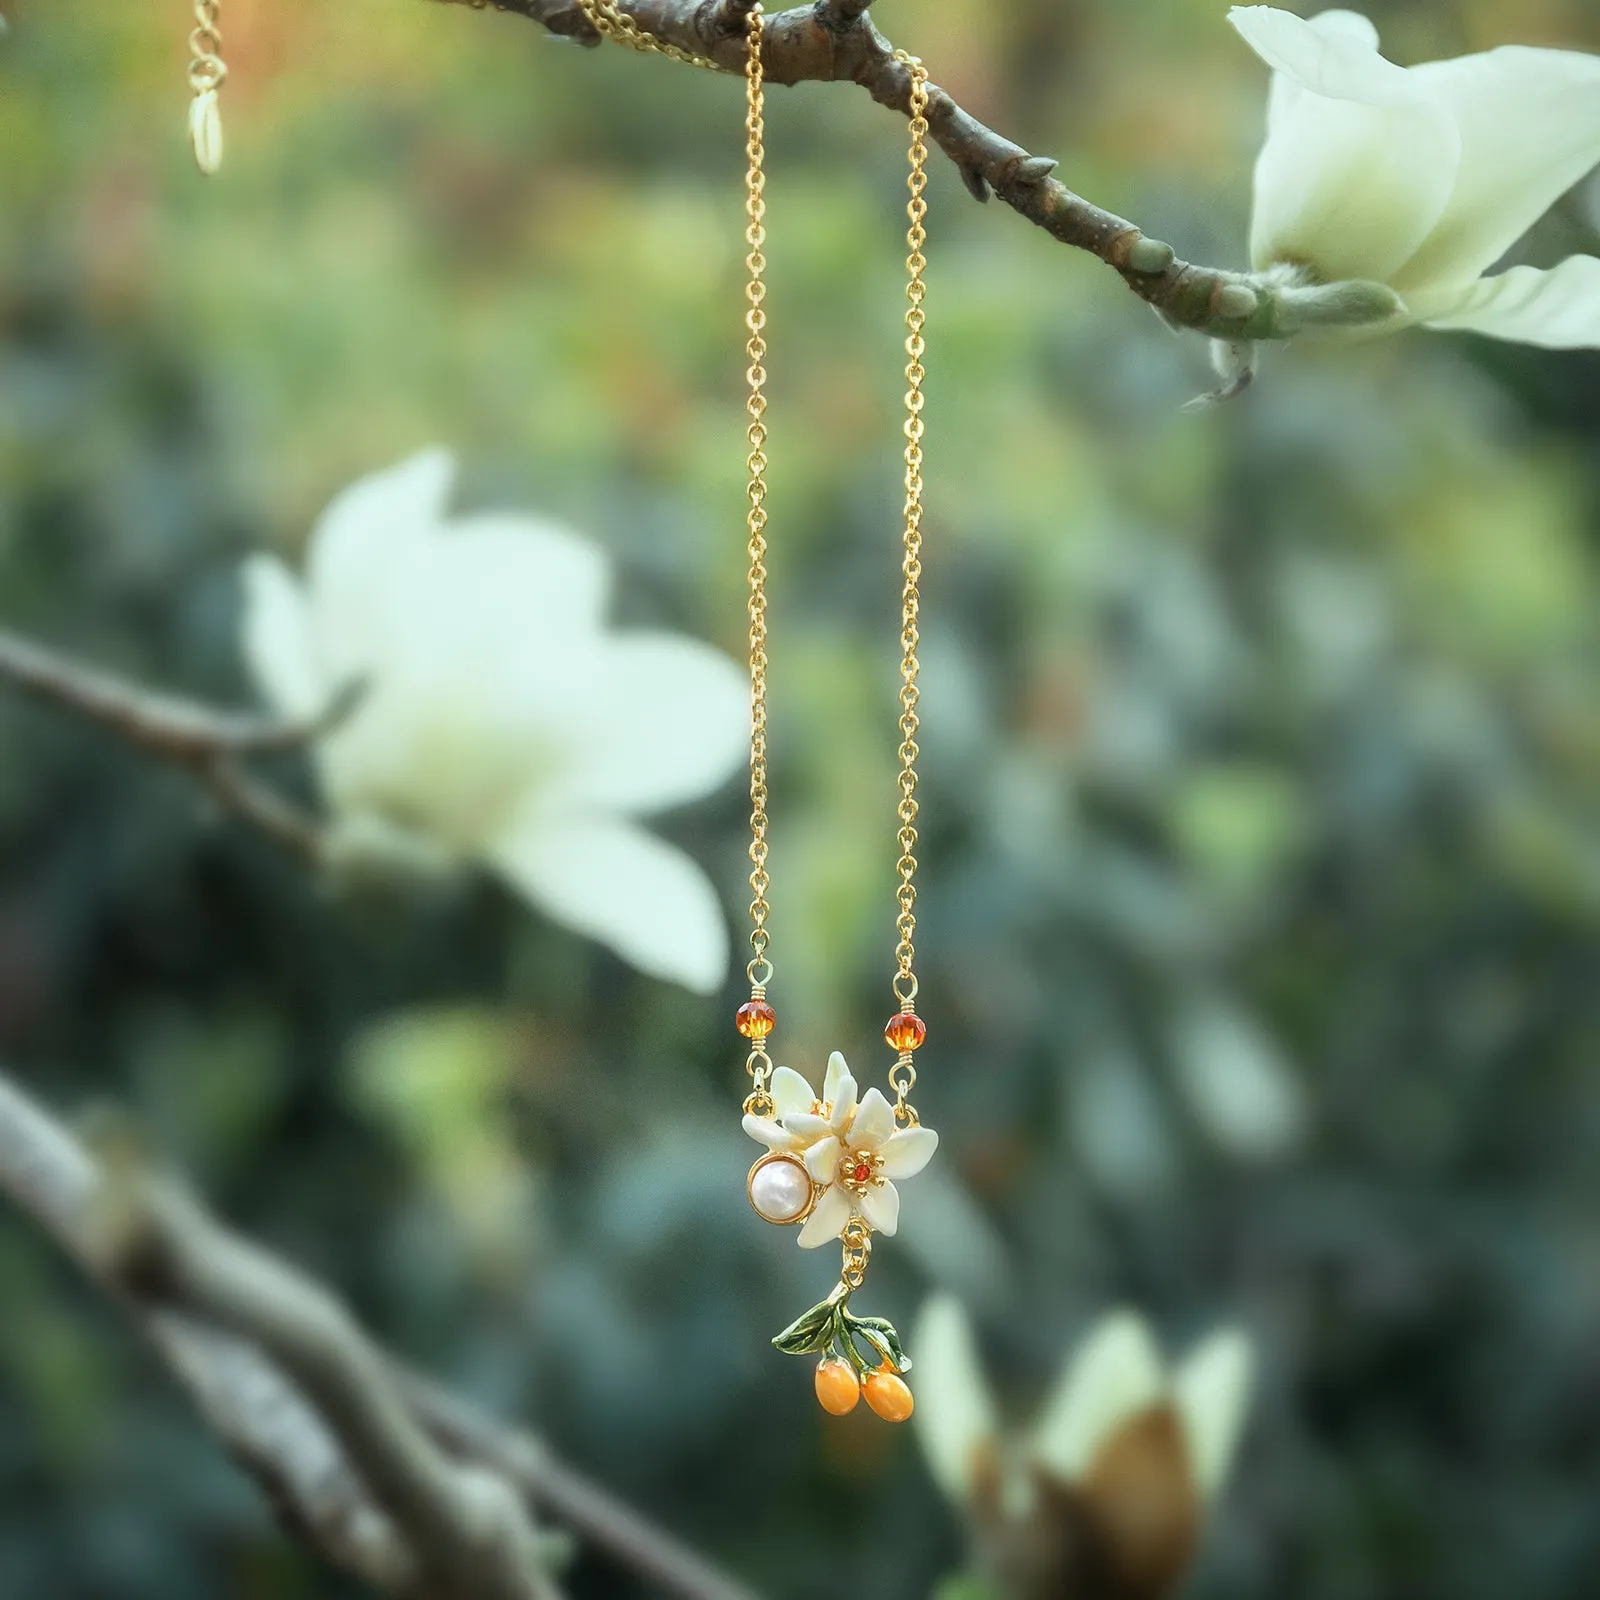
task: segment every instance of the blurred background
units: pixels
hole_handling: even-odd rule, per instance
[[[1172,337],[1104,268],[966,193],[942,160],[933,167],[921,980],[932,1031],[918,1103],[946,1141],[873,1269],[872,1306],[906,1325],[935,1286],[969,1302],[1004,1399],[1023,1417],[1100,1312],[1135,1304],[1175,1350],[1227,1321],[1250,1331],[1262,1368],[1243,1450],[1188,1592],[1201,1600],[1560,1600],[1595,1594],[1600,1525],[1600,360],[1422,333],[1343,352],[1275,351],[1253,396],[1199,419],[1177,407],[1211,382],[1200,342]],[[619,563],[617,619],[691,632],[743,653],[740,85],[612,49],[583,53],[521,20],[408,0],[226,0],[228,166],[202,183],[184,144],[186,6],[13,0],[0,50],[0,621],[110,667],[221,703],[250,703],[237,645],[239,561],[261,546],[293,555],[336,489],[435,440],[459,451],[465,504],[545,511],[586,532]],[[773,1596],[927,1595],[963,1561],[959,1520],[939,1502],[909,1431],[821,1417],[801,1369],[766,1344],[830,1279],[745,1208],[733,1008],[645,979],[482,882],[419,901],[344,901],[103,736],[0,696],[0,1058],[51,1105],[123,1102],[234,1222],[330,1280],[392,1346],[514,1419]],[[770,95],[776,935],[787,1058],[806,1066],[841,1044],[876,1072],[890,961],[904,126],[847,85]],[[0,1217],[0,1596],[182,1599],[354,1594],[294,1546],[111,1313],[13,1216]],[[877,21],[985,121],[1062,163],[1066,181],[1200,260],[1240,266],[1266,81],[1214,0],[884,0]],[[1517,41],[1600,50],[1590,0],[1411,0],[1373,13],[1402,62]],[[739,931],[745,806],[739,783],[660,825],[714,871]],[[1532,236],[1529,260],[1596,248],[1600,186],[1591,181]],[[577,1597],[645,1592],[586,1554],[570,1573]]]

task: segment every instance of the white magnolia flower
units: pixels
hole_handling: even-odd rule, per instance
[[[910,1178],[924,1169],[938,1145],[935,1131],[919,1125],[897,1130],[893,1107],[875,1086],[858,1100],[857,1084],[840,1052],[830,1055],[822,1096],[818,1096],[804,1077],[787,1066],[776,1069],[769,1087],[776,1114],[768,1119],[746,1114],[742,1123],[748,1135],[774,1151],[799,1155],[814,1184],[824,1186],[797,1237],[801,1248],[816,1248],[838,1238],[852,1216],[860,1216],[872,1230],[891,1237],[898,1228],[900,1200],[893,1180]]]
[[[601,552],[564,528],[518,513],[446,515],[455,467],[447,452],[432,449],[349,487],[331,504],[312,533],[303,581],[270,556],[256,556],[245,567],[244,654],[263,692],[284,714],[309,717],[352,682],[366,687],[355,709],[315,749],[318,773],[342,841],[382,840],[441,866],[482,862],[547,914],[608,946],[642,970],[710,993],[725,976],[728,935],[718,897],[700,868],[631,820],[711,791],[737,767],[748,735],[748,695],[742,672],[723,654],[690,638],[606,629],[609,573]]]
[[[1113,1572],[1145,1574],[1137,1593],[1165,1594],[1178,1585],[1192,1555],[1198,1530],[1227,1476],[1248,1406],[1254,1360],[1244,1335],[1227,1329],[1204,1340],[1175,1371],[1169,1371],[1143,1318],[1126,1311],[1103,1318],[1068,1362],[1030,1427],[1004,1430],[964,1309],[951,1296],[937,1295],[924,1306],[913,1339],[920,1379],[914,1421],[932,1477],[948,1498],[965,1512],[977,1538],[980,1563],[1009,1572],[1024,1593],[1104,1592],[1071,1565],[1084,1557],[1084,1539],[1049,1537],[1048,1527],[1089,1528],[1091,1547]],[[1066,1568],[1040,1572],[1041,1551]]]
[[[1378,317],[1384,330],[1415,322],[1549,347],[1600,347],[1600,258],[1575,255],[1548,272],[1524,266],[1484,276],[1541,215],[1600,162],[1600,57],[1560,50],[1511,47],[1406,69],[1383,58],[1373,24],[1351,10],[1328,11],[1307,22],[1281,9],[1255,6],[1233,9],[1229,20],[1273,70],[1267,138],[1256,168],[1251,253],[1256,272],[1279,274],[1290,301],[1300,292],[1303,326],[1350,326]],[[1398,293],[1404,308],[1395,315],[1377,285]]]

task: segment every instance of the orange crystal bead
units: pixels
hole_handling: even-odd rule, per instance
[[[751,999],[738,1009],[735,1020],[737,1030],[742,1036],[755,1041],[765,1040],[773,1031],[776,1020],[775,1010],[765,1000]]]
[[[884,1036],[889,1045],[898,1051],[912,1051],[920,1047],[926,1038],[926,1025],[918,1015],[909,1011],[902,1011],[891,1018],[885,1028]]]

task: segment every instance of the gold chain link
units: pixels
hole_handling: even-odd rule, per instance
[[[578,0],[588,21],[602,36],[638,52],[658,54],[681,63],[712,70],[721,70],[709,59],[684,50],[639,28],[632,16],[622,10],[615,0]]]
[[[189,68],[189,81],[195,96],[217,89],[227,75],[227,68],[220,55],[222,38],[219,26],[220,14],[220,0],[198,0],[194,7],[195,26],[190,36],[191,61]]]
[[[846,1224],[841,1234],[842,1250],[841,1282],[847,1290],[853,1291],[862,1287],[872,1251],[871,1231],[861,1217],[853,1216]]]

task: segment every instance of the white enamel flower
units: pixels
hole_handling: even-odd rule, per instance
[[[721,984],[727,961],[727,929],[715,890],[697,865],[632,819],[710,792],[738,766],[748,734],[748,693],[742,672],[726,656],[691,638],[607,629],[608,568],[600,551],[568,530],[525,514],[447,515],[454,463],[446,452],[432,449],[351,486],[326,511],[311,536],[303,580],[271,556],[256,556],[246,566],[242,646],[265,696],[289,716],[311,716],[352,682],[366,686],[354,712],[315,749],[318,773],[343,847],[367,841],[442,867],[481,862],[548,915],[605,944],[643,971],[710,993]]]
[[[944,1494],[964,1512],[992,1566],[1005,1570],[1009,1554],[1037,1563],[1040,1550],[1056,1550],[1063,1570],[1043,1573],[1031,1564],[1032,1593],[1098,1593],[1095,1583],[1074,1564],[1097,1551],[1117,1570],[1144,1572],[1150,1581],[1139,1593],[1168,1593],[1177,1587],[1192,1556],[1201,1524],[1227,1477],[1248,1407],[1254,1362],[1249,1343],[1238,1331],[1224,1330],[1205,1339],[1174,1371],[1168,1368],[1144,1319],[1126,1310],[1104,1316],[1069,1360],[1029,1427],[1003,1429],[968,1318],[955,1298],[937,1294],[924,1307],[913,1336],[920,1382],[914,1422],[931,1474]],[[1058,1524],[1083,1529],[1083,1537],[1049,1538],[1046,1530]]]
[[[742,1125],[751,1137],[774,1151],[799,1155],[815,1184],[824,1187],[797,1238],[801,1248],[816,1248],[838,1238],[853,1215],[860,1217],[876,1232],[892,1236],[898,1228],[900,1201],[894,1180],[908,1179],[924,1169],[939,1144],[936,1132],[920,1125],[898,1130],[892,1105],[875,1087],[858,1099],[857,1084],[840,1052],[829,1057],[823,1092],[819,1097],[801,1074],[785,1066],[776,1069],[769,1086],[775,1114],[767,1119],[746,1114]]]
[[[1381,56],[1375,27],[1359,13],[1335,9],[1308,21],[1272,7],[1248,6],[1230,12],[1232,25],[1273,71],[1266,140],[1256,168],[1251,253],[1255,272],[1279,274],[1291,297],[1303,289],[1305,327],[1355,325],[1377,316],[1382,330],[1418,323],[1548,347],[1600,347],[1600,258],[1577,254],[1547,272],[1523,265],[1484,276],[1541,215],[1600,162],[1600,57],[1560,50],[1510,47],[1406,69]],[[1374,285],[1396,292],[1404,308],[1393,316]]]

